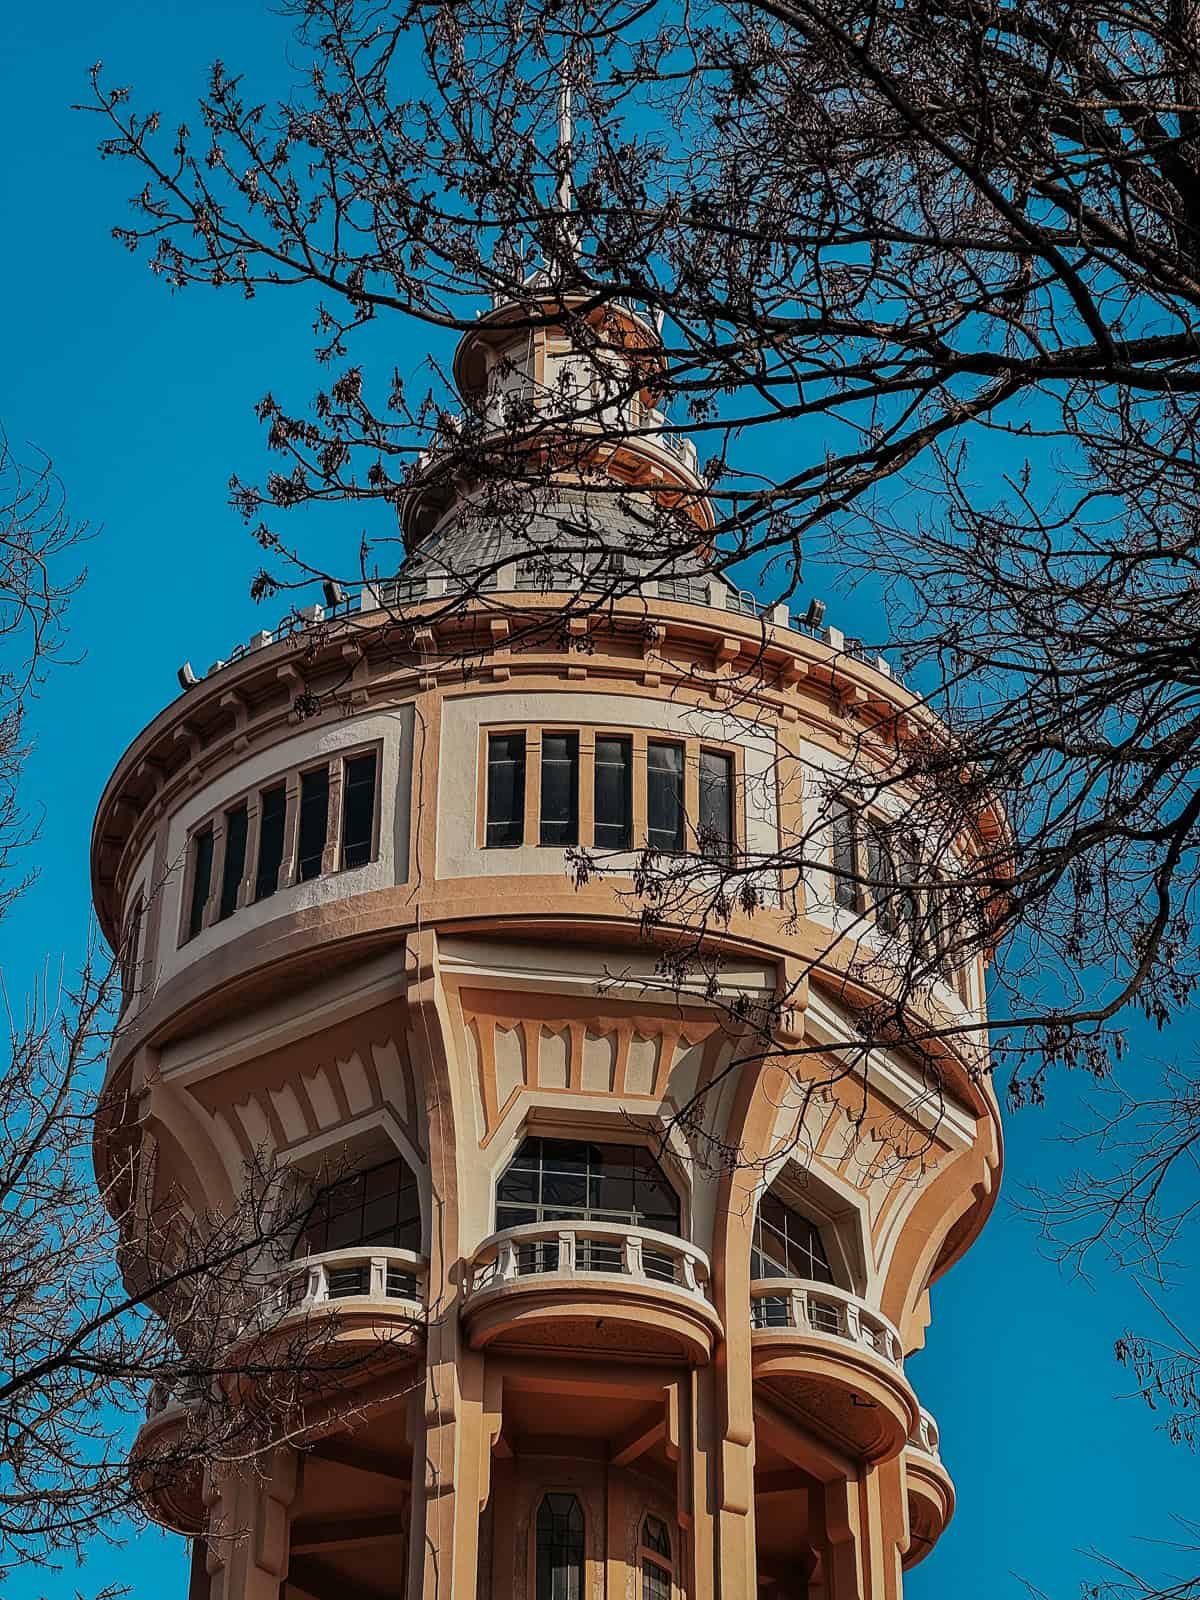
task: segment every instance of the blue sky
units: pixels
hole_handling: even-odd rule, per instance
[[[298,299],[264,297],[255,303],[193,289],[172,297],[108,236],[136,179],[94,155],[99,123],[69,108],[87,96],[87,67],[102,57],[113,80],[141,86],[143,103],[185,115],[214,57],[278,85],[282,22],[252,0],[63,3],[9,8],[0,47],[0,211],[7,223],[0,259],[0,304],[6,308],[0,415],[15,446],[29,439],[53,455],[77,513],[97,525],[88,582],[73,611],[73,642],[83,662],[54,676],[35,709],[27,797],[45,809],[40,883],[0,928],[0,958],[9,995],[17,994],[42,963],[79,949],[88,916],[88,840],[93,807],[112,764],[134,733],[176,692],[175,668],[187,656],[201,669],[265,621],[246,596],[256,551],[226,499],[230,472],[254,477],[263,459],[252,404],[268,389],[296,404],[313,389],[307,307]],[[1112,1357],[1113,1340],[1127,1324],[1151,1321],[1128,1282],[1070,1280],[1039,1254],[1035,1233],[1003,1197],[983,1240],[934,1292],[929,1344],[909,1368],[920,1395],[941,1422],[944,1455],[957,1483],[960,1509],[944,1539],[906,1585],[914,1600],[953,1594],[995,1600],[1023,1595],[1022,1578],[1054,1596],[1074,1596],[1092,1571],[1083,1552],[1094,1547],[1151,1572],[1171,1560],[1155,1542],[1172,1538],[1171,1510],[1187,1513],[1200,1499],[1200,1463],[1161,1435]],[[6,1591],[15,1600],[67,1596],[119,1577],[142,1597],[185,1593],[182,1545],[150,1531],[117,1552],[99,1551],[85,1574],[18,1575]],[[1051,1177],[1066,1161],[1054,1135],[1080,1115],[1074,1083],[1057,1083],[1047,1109],[1009,1118],[1006,1194]],[[415,376],[428,348],[419,328],[394,325],[386,359]],[[339,518],[335,539],[352,561],[362,514],[351,506]],[[848,632],[874,633],[851,596],[830,609]],[[1195,1285],[1185,1279],[1172,1298],[1175,1315],[1197,1326]],[[1179,1029],[1169,1048],[1191,1052],[1194,1029]]]

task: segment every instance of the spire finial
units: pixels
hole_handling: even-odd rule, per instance
[[[557,150],[558,182],[557,187],[557,201],[560,209],[565,215],[572,210],[572,192],[571,147],[573,130],[572,123],[572,96],[570,76],[570,52],[564,55],[560,70],[559,107]]]

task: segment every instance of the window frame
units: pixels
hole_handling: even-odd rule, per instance
[[[647,1565],[653,1566],[667,1578],[668,1594],[673,1596],[677,1588],[676,1575],[676,1561],[677,1539],[673,1536],[670,1520],[653,1512],[643,1511],[639,1520],[636,1557],[637,1569],[637,1586],[641,1600],[651,1600],[647,1593]],[[670,1550],[666,1555],[646,1538],[647,1523],[652,1518],[663,1526]]]
[[[648,746],[653,743],[677,745],[683,749],[683,843],[681,853],[703,859],[698,840],[701,753],[707,752],[725,757],[730,763],[731,861],[744,850],[746,837],[744,748],[739,744],[675,733],[668,729],[564,721],[519,723],[507,721],[479,725],[476,758],[476,798],[475,847],[482,852],[525,849],[562,853],[573,846],[541,843],[541,791],[542,743],[544,734],[576,734],[578,738],[577,792],[578,848],[610,854],[638,854],[648,846]],[[488,843],[488,762],[491,737],[519,735],[525,738],[525,789],[521,845],[493,845]],[[595,843],[596,743],[604,739],[627,741],[630,749],[629,816],[629,844],[621,847]],[[712,858],[711,869],[719,871],[726,860]]]
[[[331,752],[322,760],[311,759],[276,771],[231,794],[189,827],[185,846],[186,864],[181,894],[178,943],[180,947],[219,923],[232,923],[239,912],[305,882],[313,882],[345,872],[356,872],[380,859],[384,756],[383,739],[375,738]],[[341,866],[346,763],[373,753],[375,757],[375,780],[370,858],[356,867]],[[299,879],[299,806],[303,775],[324,768],[328,771],[326,831],[319,872],[306,880]],[[261,843],[262,796],[281,787],[284,791],[283,844],[275,890],[260,897],[257,892]],[[245,806],[247,817],[244,863],[233,910],[222,918],[219,914],[228,840],[227,818]],[[196,868],[195,840],[210,827],[213,834],[213,854],[209,890],[198,931],[190,934],[190,911]]]
[[[552,1600],[552,1590],[550,1596],[544,1596],[538,1582],[541,1576],[539,1558],[540,1550],[539,1523],[543,1507],[551,1496],[565,1496],[573,1500],[579,1513],[581,1524],[577,1571],[579,1584],[578,1600],[587,1600],[588,1593],[589,1543],[589,1522],[585,1499],[578,1485],[565,1486],[548,1484],[537,1489],[529,1522],[529,1591],[533,1600]]]

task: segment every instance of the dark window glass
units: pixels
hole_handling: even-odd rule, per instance
[[[866,840],[867,868],[870,885],[870,892],[876,923],[884,932],[895,934],[899,926],[899,910],[896,891],[897,875],[890,840],[882,824],[872,822],[867,825]]]
[[[574,1495],[553,1493],[545,1495],[539,1507],[536,1526],[536,1600],[584,1600],[584,1521],[579,1503]]]
[[[698,841],[701,852],[710,859],[724,861],[730,858],[733,845],[733,761],[731,755],[702,749],[700,757],[699,782],[699,816]]]
[[[594,842],[597,849],[629,849],[632,841],[632,806],[631,802],[632,740],[624,737],[597,737],[595,747]]]
[[[858,815],[852,808],[838,804],[832,818],[832,851],[834,874],[834,898],[837,905],[854,912],[860,909],[860,891],[857,879],[859,874],[857,842],[858,838]]]
[[[573,845],[578,843],[578,733],[543,733],[541,744],[541,796],[540,843],[544,845]]]
[[[319,1196],[312,1213],[296,1243],[292,1254],[297,1257],[363,1245],[419,1250],[420,1246],[420,1207],[416,1180],[405,1162],[398,1157],[351,1176],[329,1187]]]
[[[681,851],[684,844],[684,748],[679,744],[650,742],[647,751],[647,796],[648,842],[651,848],[662,851]]]
[[[222,871],[221,893],[218,916],[221,921],[230,916],[236,908],[238,892],[245,870],[248,817],[247,807],[244,803],[225,813],[225,844]]]
[[[298,881],[307,881],[320,875],[328,830],[329,767],[323,767],[301,774],[298,840]]]
[[[897,931],[902,931],[906,937],[915,942],[923,940],[924,932],[921,926],[919,886],[920,878],[920,866],[919,859],[913,846],[905,841],[898,851],[896,865],[897,890],[895,900],[895,914],[897,921]]]
[[[769,1191],[760,1200],[752,1241],[751,1274],[754,1279],[790,1277],[833,1284],[834,1279],[819,1231],[815,1225]]]
[[[341,864],[344,869],[358,867],[370,862],[373,844],[377,756],[373,750],[368,754],[350,759],[345,764],[342,816],[342,849]]]
[[[260,820],[258,858],[255,885],[255,901],[261,900],[274,894],[277,890],[284,849],[286,806],[286,785],[280,784],[260,793]]]
[[[136,984],[143,905],[140,894],[128,916],[121,946],[120,957],[122,981],[123,1001],[127,1003],[131,997]]]
[[[647,1557],[642,1558],[642,1600],[671,1600],[671,1579],[669,1571]]]
[[[523,733],[489,735],[488,747],[486,844],[489,848],[521,846],[524,838],[525,770],[525,737]]]
[[[671,1556],[671,1543],[668,1529],[661,1519],[648,1514],[643,1521],[642,1542],[645,1548],[663,1556],[669,1560]]]
[[[497,1186],[496,1230],[528,1223],[551,1221],[609,1221],[656,1229],[677,1236],[681,1233],[679,1199],[651,1152],[637,1146],[600,1144],[536,1137],[525,1139]]]
[[[211,888],[214,842],[211,825],[193,837],[193,865],[188,927],[188,938],[195,937],[202,929],[204,912]]]

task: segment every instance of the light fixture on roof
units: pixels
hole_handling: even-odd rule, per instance
[[[341,585],[331,578],[323,581],[323,595],[326,606],[330,608],[335,608],[345,600],[345,594]]]
[[[187,690],[197,685],[199,681],[190,663],[186,660],[179,668],[177,674],[178,681],[182,690]]]
[[[814,597],[810,602],[803,620],[805,625],[815,630],[820,629],[823,625],[826,612],[825,602]]]

